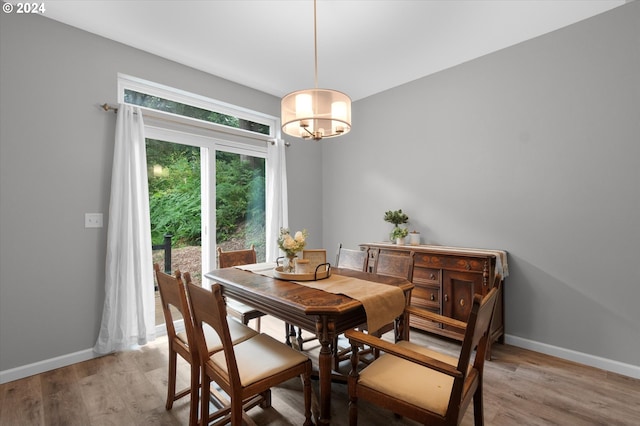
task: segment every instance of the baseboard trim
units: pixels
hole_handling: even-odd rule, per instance
[[[102,356],[94,352],[92,348],[49,359],[3,371],[0,371],[0,384],[6,383],[49,371]],[[155,333],[156,338],[166,335],[166,326],[163,324],[156,326]],[[177,332],[184,331],[184,324],[182,319],[174,323]]]
[[[526,339],[520,337],[506,334],[505,337],[505,343],[522,348],[553,356],[570,361],[612,372],[633,378],[640,379],[640,366],[633,365],[580,352],[539,342]]]
[[[63,367],[73,364],[89,360],[99,356],[91,348],[77,352],[68,354],[26,365],[7,370],[0,371],[0,384],[2,384],[17,380],[37,374]]]
[[[538,342],[507,334],[505,338],[505,343],[515,346],[553,356],[630,377],[640,379],[640,367],[604,358]],[[6,383],[77,363],[85,361],[101,356],[91,349],[87,349],[7,370],[0,371],[0,384]],[[162,326],[157,328],[159,335],[166,334],[166,329]],[[180,326],[183,324],[175,324]]]

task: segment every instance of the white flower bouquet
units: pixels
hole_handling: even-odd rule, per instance
[[[288,228],[281,228],[278,239],[278,245],[281,250],[286,253],[287,257],[291,258],[295,256],[297,252],[301,251],[304,249],[308,235],[307,230],[297,231],[292,237]]]

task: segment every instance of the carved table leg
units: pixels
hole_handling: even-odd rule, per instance
[[[395,321],[395,342],[402,340],[409,341],[409,316],[404,314],[404,311]],[[408,306],[410,301],[410,296],[405,295],[405,305]]]
[[[300,342],[296,338],[295,326],[285,322],[285,335],[286,339],[285,342],[288,346],[293,347],[297,350],[301,350],[302,346],[300,343],[298,347],[294,347],[294,342]],[[292,342],[293,339],[293,344]]]
[[[333,321],[325,317],[319,317],[316,326],[316,332],[321,345],[319,356],[319,377],[320,399],[320,417],[318,423],[321,425],[330,425],[331,382],[332,364],[332,344],[335,334],[335,325]]]

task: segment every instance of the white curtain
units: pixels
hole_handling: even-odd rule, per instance
[[[121,104],[118,109],[111,188],[106,258],[105,299],[101,327],[94,351],[101,354],[122,350],[144,344],[155,338],[154,285],[153,275],[145,139],[142,115],[139,108]]]
[[[266,226],[266,261],[275,261],[280,254],[277,242],[278,235],[280,228],[288,226],[288,207],[286,163],[285,142],[281,139],[276,139],[273,144],[268,142],[267,157]]]

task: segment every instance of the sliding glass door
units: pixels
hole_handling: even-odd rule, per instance
[[[266,239],[265,232],[265,158],[256,157],[251,155],[228,152],[217,150],[216,155],[216,245],[225,251],[244,249],[254,246],[256,250],[258,263],[265,260]]]
[[[215,253],[218,246],[225,250],[234,250],[255,246],[259,261],[264,261],[266,241],[265,230],[265,182],[266,162],[265,155],[212,139],[163,129],[147,129],[147,156],[152,242],[154,247],[153,261],[159,263],[162,269],[172,273],[177,269],[190,272],[194,282],[200,285],[203,281],[203,274],[217,267]],[[156,325],[164,323],[161,310],[156,307]]]

